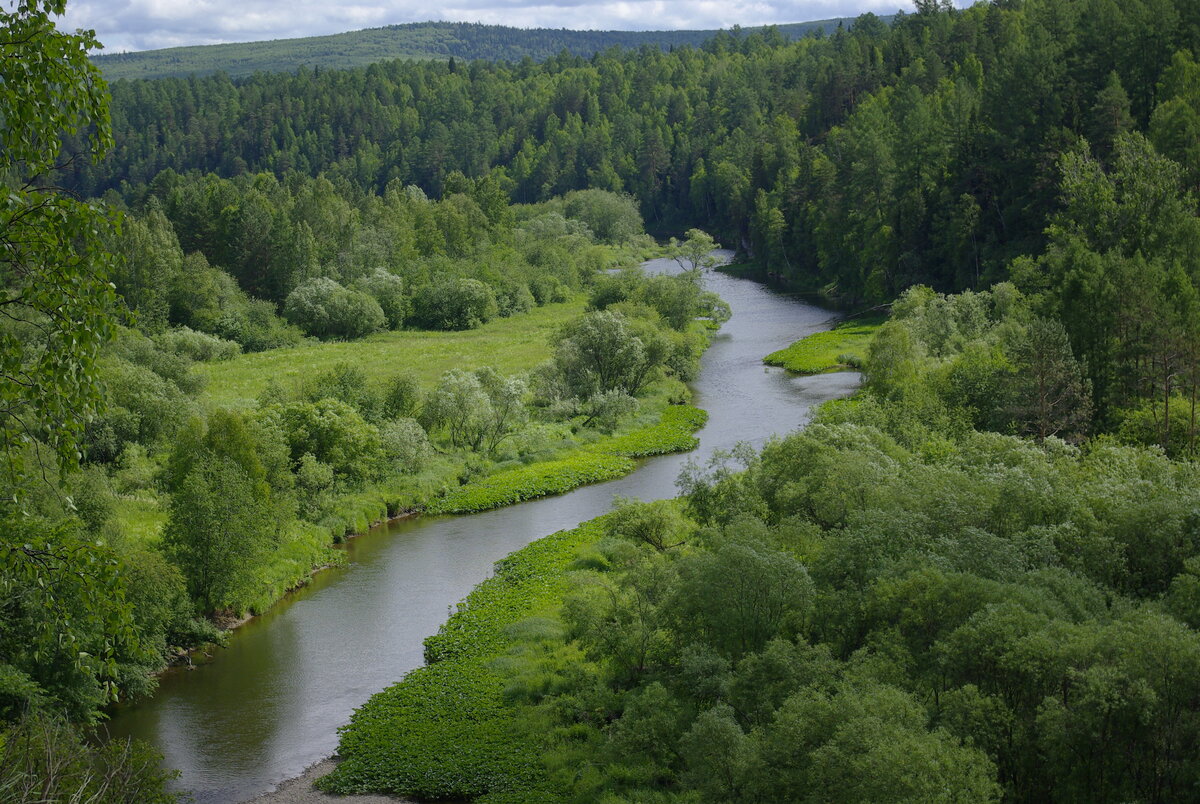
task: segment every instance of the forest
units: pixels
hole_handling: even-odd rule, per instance
[[[717,34],[717,30],[609,31],[516,28],[476,23],[426,22],[400,24],[330,35],[261,42],[190,46],[131,52],[99,54],[92,57],[108,80],[174,77],[219,73],[238,79],[255,73],[289,72],[302,65],[312,69],[346,69],[399,58],[429,60],[543,61],[565,52],[585,57],[613,48],[634,49],[645,46],[667,50],[677,47],[700,45]],[[772,25],[785,37],[796,39],[818,29],[830,34],[844,19]]]
[[[929,0],[887,22],[872,15],[792,41],[776,30],[719,32],[701,45],[506,60],[393,61],[343,69],[106,82],[86,54],[96,39],[54,27],[64,0],[38,0],[0,11],[0,267],[7,289],[0,320],[2,492],[0,507],[0,799],[171,802],[170,778],[148,745],[91,738],[113,703],[152,694],[159,670],[342,559],[334,545],[391,516],[482,511],[631,472],[637,458],[693,448],[706,414],[689,403],[701,355],[730,308],[702,286],[717,241],[739,251],[738,272],[803,292],[849,315],[848,324],[765,359],[803,371],[862,370],[859,392],[823,406],[804,430],[688,466],[676,501],[621,501],[609,515],[540,540],[504,559],[425,644],[426,664],[373,697],[341,732],[340,762],[322,789],[489,802],[1186,801],[1200,783],[1200,478],[1196,465],[1200,364],[1200,5],[1182,0],[995,0],[960,10]],[[679,276],[646,276],[635,264],[665,254],[680,262]]]

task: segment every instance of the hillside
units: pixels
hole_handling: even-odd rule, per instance
[[[425,22],[402,24],[317,37],[172,48],[141,52],[100,55],[93,57],[108,80],[173,77],[222,71],[234,77],[261,72],[291,71],[302,65],[327,69],[348,68],[396,58],[518,61],[527,56],[540,62],[565,50],[575,55],[588,56],[611,47],[635,49],[646,45],[668,50],[672,47],[701,44],[719,33],[715,30],[669,31],[579,31],[563,29],[526,29],[467,23]],[[775,26],[785,38],[795,39],[817,30],[832,32],[839,24],[850,25],[851,18],[804,22]],[[762,28],[745,28],[743,32],[752,33]]]

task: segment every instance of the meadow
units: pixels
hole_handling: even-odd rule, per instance
[[[423,331],[405,330],[381,332],[356,341],[310,342],[294,347],[244,354],[228,361],[203,366],[207,379],[206,398],[211,406],[244,409],[255,407],[257,398],[273,380],[286,389],[342,363],[360,369],[372,380],[380,381],[403,371],[411,372],[424,387],[431,387],[447,371],[454,369],[472,370],[489,366],[506,375],[527,370],[551,357],[550,335],[584,310],[584,301],[577,299],[570,302],[546,305],[519,316],[495,319],[475,329],[456,331]]]

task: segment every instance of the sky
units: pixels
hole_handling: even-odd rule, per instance
[[[869,11],[882,14],[912,9],[911,0],[617,0],[442,0],[443,6],[425,0],[189,0],[68,0],[66,14],[60,27],[94,29],[108,53],[214,43],[252,41],[321,35],[400,23],[435,20],[477,22],[524,27],[643,30],[724,28],[737,24],[748,26],[853,16]]]

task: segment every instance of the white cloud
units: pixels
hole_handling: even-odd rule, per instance
[[[778,0],[619,0],[612,2],[596,0],[448,0],[449,5],[436,8],[416,0],[383,0],[342,4],[334,0],[69,0],[63,27],[94,29],[108,53],[187,45],[288,38],[327,34],[398,23],[437,20],[479,22],[526,27],[644,30],[677,29],[703,29],[804,21],[860,14],[864,12],[891,13],[899,7],[911,8],[911,0]]]

